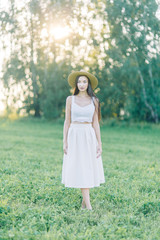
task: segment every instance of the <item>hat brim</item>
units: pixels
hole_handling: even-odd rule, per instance
[[[72,88],[76,87],[75,83],[76,79],[76,77],[81,75],[86,76],[90,79],[92,89],[95,89],[96,88],[98,84],[98,80],[95,76],[88,72],[84,71],[74,71],[76,72],[71,72],[73,73],[69,74],[68,79],[68,83]]]

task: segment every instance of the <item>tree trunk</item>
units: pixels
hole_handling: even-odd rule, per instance
[[[33,94],[33,104],[35,113],[34,115],[35,117],[39,117],[41,116],[40,113],[39,95],[39,88],[37,82],[36,75],[36,71],[34,61],[33,55],[34,51],[33,41],[34,39],[33,26],[32,13],[31,15],[31,58],[30,67],[32,75],[31,80],[32,78]]]

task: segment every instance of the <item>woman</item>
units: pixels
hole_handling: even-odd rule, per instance
[[[72,96],[68,96],[66,100],[65,119],[63,133],[63,149],[64,153],[63,157],[62,176],[62,181],[61,183],[65,184],[65,187],[80,188],[83,196],[82,205],[82,209],[86,208],[92,210],[92,207],[90,202],[89,189],[91,188],[100,186],[100,183],[105,183],[105,180],[103,166],[101,155],[102,151],[99,122],[100,120],[100,104],[98,99],[95,95],[93,91],[98,84],[97,78],[93,75],[83,70],[79,70],[71,73],[68,78],[68,82],[71,87],[74,88],[74,93]]]

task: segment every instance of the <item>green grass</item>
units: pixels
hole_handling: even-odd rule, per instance
[[[61,178],[63,150],[63,122],[47,121],[43,120],[21,119],[14,121],[0,119],[0,172],[1,176],[0,185],[0,239],[52,239],[73,239],[97,240],[106,239],[112,240],[126,239],[130,240],[134,239],[159,240],[160,238],[160,127],[152,124],[132,124],[128,126],[124,124],[119,125],[114,122],[101,126],[102,152],[102,157],[106,182],[99,187],[90,189],[91,204],[94,211],[92,212],[81,210],[81,204],[82,198],[80,189],[66,188],[61,183]]]

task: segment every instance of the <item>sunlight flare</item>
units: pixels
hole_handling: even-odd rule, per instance
[[[45,28],[44,27],[41,31],[41,38],[43,39],[47,37],[52,37],[57,40],[60,39],[67,37],[70,33],[70,30],[68,26],[63,27],[61,26],[50,26],[50,28],[49,29]]]
[[[50,35],[54,37],[56,39],[61,39],[68,36],[70,32],[70,29],[66,26],[67,27],[56,26],[55,27],[51,27],[50,30]]]

